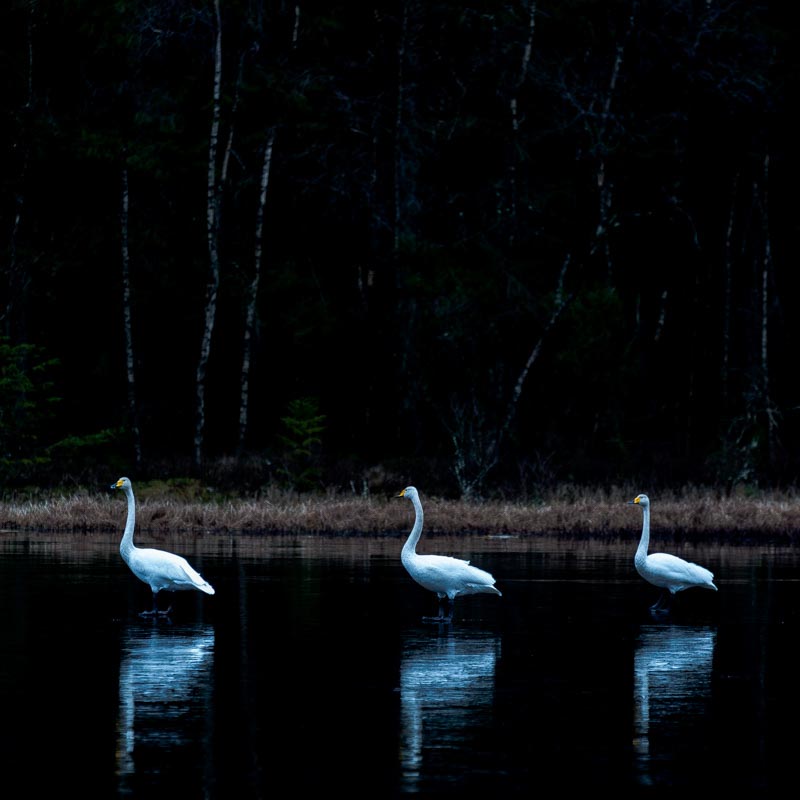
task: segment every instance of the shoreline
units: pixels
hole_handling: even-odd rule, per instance
[[[272,495],[260,499],[188,500],[144,493],[137,501],[136,527],[143,532],[202,533],[206,532],[256,535],[297,534],[350,536],[395,537],[406,535],[413,525],[414,513],[409,503],[401,498],[345,495]],[[456,535],[520,536],[545,535],[584,538],[616,536],[635,537],[641,533],[642,515],[638,508],[630,505],[631,493],[586,491],[573,497],[561,496],[535,502],[499,501],[470,502],[423,497],[425,535]],[[657,500],[651,494],[651,532],[657,538],[791,543],[800,541],[800,497],[783,493],[723,497],[698,490]],[[117,496],[78,493],[17,502],[0,500],[0,530],[84,533],[121,532],[125,525],[126,503]]]

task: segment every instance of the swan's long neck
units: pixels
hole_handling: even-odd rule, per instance
[[[136,549],[133,541],[133,537],[135,524],[135,501],[133,492],[130,486],[125,486],[124,489],[127,499],[127,518],[124,533],[120,545],[120,552],[123,558],[127,561],[131,553]]]
[[[643,504],[642,508],[643,516],[643,524],[641,537],[634,559],[636,565],[642,564],[646,561],[649,544],[650,532],[650,513],[649,506]]]
[[[407,540],[403,547],[401,554],[401,561],[409,557],[416,555],[416,546],[420,538],[423,526],[423,511],[421,503],[418,497],[411,497],[415,512],[415,522]]]

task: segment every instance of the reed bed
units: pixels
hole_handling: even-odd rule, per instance
[[[273,493],[261,498],[196,500],[143,491],[137,502],[137,530],[182,533],[221,532],[259,534],[321,534],[349,536],[397,536],[407,534],[413,523],[413,510],[409,501],[389,495],[362,496],[345,494],[305,495]],[[566,487],[549,496],[527,501],[495,500],[468,502],[422,495],[426,533],[442,535],[463,533],[493,535],[635,536],[641,531],[641,510],[628,504],[636,493],[621,487],[602,490]],[[696,487],[659,495],[651,494],[651,522],[654,537],[730,538],[737,540],[800,540],[800,497],[794,492],[735,493],[728,495]],[[16,531],[122,532],[127,508],[122,495],[78,492],[41,499],[0,502],[0,529]]]

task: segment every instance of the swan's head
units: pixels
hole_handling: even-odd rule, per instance
[[[409,486],[402,490],[396,497],[405,497],[412,500],[418,497],[418,493],[415,487]]]
[[[131,487],[131,481],[126,477],[121,477],[114,483],[110,487],[110,489],[122,489]]]
[[[628,503],[631,504],[637,504],[641,506],[645,507],[649,506],[649,497],[645,494],[640,494],[633,500]]]

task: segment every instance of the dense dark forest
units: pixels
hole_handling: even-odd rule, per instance
[[[750,0],[434,2],[321,3],[256,0],[9,0],[1,10],[3,91],[0,100],[0,476],[5,487],[190,476],[218,487],[250,492],[277,485],[298,490],[384,491],[411,483],[453,497],[530,496],[556,484],[709,485],[771,487],[793,484],[800,469],[800,393],[794,349],[800,341],[800,273],[797,268],[797,29],[771,5]]]

